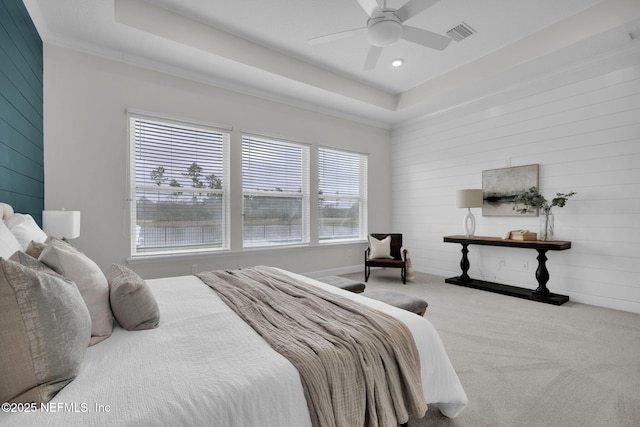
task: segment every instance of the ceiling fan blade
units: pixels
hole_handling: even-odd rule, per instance
[[[309,39],[308,42],[309,44],[314,45],[334,41],[354,36],[360,33],[365,34],[368,28],[364,27],[360,28],[343,31]]]
[[[380,6],[376,0],[357,0],[357,1],[360,5],[370,17],[375,16],[373,15],[378,15],[380,10]]]
[[[364,70],[370,70],[374,69],[377,64],[378,61],[382,51],[382,47],[372,46],[371,46],[365,61],[364,68]]]
[[[403,30],[402,39],[431,48],[439,50],[443,50],[451,43],[452,39],[449,37],[429,31],[409,26],[403,25]]]
[[[441,0],[411,0],[395,12],[395,15],[403,22],[417,15],[423,11],[430,7],[436,3]]]

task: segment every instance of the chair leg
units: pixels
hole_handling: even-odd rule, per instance
[[[368,280],[370,273],[370,267],[365,265],[365,282],[368,282]]]
[[[401,277],[404,285],[405,283],[406,285],[406,269],[407,268],[403,267],[401,269]]]

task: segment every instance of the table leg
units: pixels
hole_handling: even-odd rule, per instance
[[[550,292],[546,285],[549,279],[549,273],[546,267],[546,263],[547,259],[546,255],[547,249],[536,249],[539,254],[537,258],[538,262],[538,267],[535,276],[537,280],[539,285],[535,292],[540,295],[548,295]]]
[[[468,258],[468,244],[462,243],[462,258],[460,263],[461,271],[462,269],[462,274],[459,278],[467,283],[470,279],[468,275],[468,271],[470,267],[470,264]]]

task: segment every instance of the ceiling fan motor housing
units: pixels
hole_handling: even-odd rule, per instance
[[[371,45],[381,47],[386,47],[398,41],[402,37],[403,31],[402,24],[399,18],[395,14],[393,10],[382,10],[382,16],[373,17],[367,22],[368,30],[368,40]]]

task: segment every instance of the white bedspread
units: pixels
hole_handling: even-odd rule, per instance
[[[110,338],[88,349],[79,376],[49,403],[49,412],[22,414],[0,412],[0,425],[41,426],[87,426],[92,425],[127,426],[186,425],[192,426],[293,427],[311,426],[300,378],[294,367],[274,350],[219,299],[216,293],[194,276],[148,280],[160,306],[161,322],[159,329],[131,332],[116,327]],[[421,358],[423,383],[427,403],[438,405],[443,414],[453,418],[463,410],[467,398],[436,331],[428,320],[411,313],[290,273],[307,282],[358,300],[394,315],[405,322],[414,335]]]

